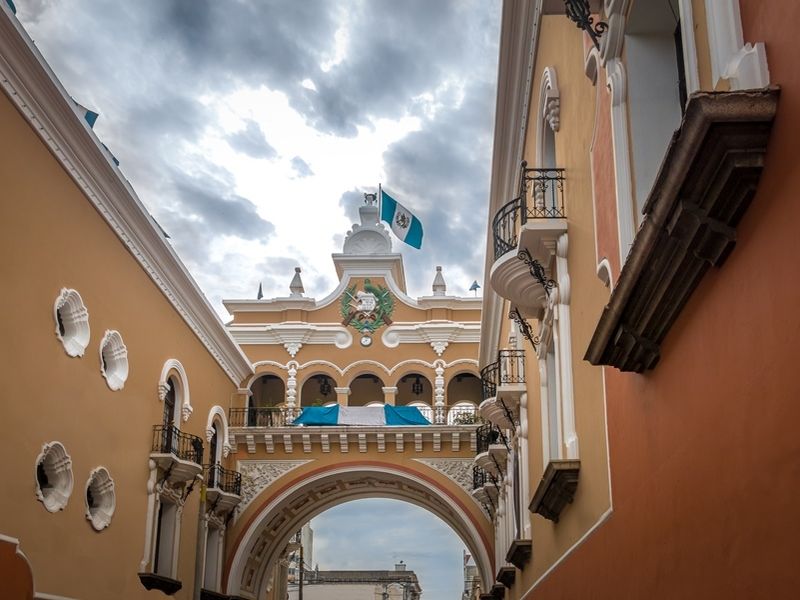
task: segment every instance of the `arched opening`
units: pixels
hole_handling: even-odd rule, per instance
[[[301,582],[306,600],[325,598],[373,598],[391,600],[417,600],[422,592],[424,598],[459,598],[464,588],[465,573],[464,556],[469,554],[461,541],[447,524],[426,510],[408,502],[390,499],[368,498],[345,502],[327,510],[314,518],[292,537],[282,558],[271,574],[273,597],[298,600]],[[419,550],[424,548],[425,558],[421,558]]]
[[[350,384],[350,393],[348,401],[348,406],[363,406],[383,404],[384,400],[384,394],[383,390],[384,384],[379,376],[372,374],[362,374],[353,379]]]
[[[461,372],[451,378],[448,384],[446,397],[448,402],[447,424],[468,424],[477,422],[477,408],[482,400],[482,387],[480,378],[470,372]]]
[[[284,424],[281,409],[284,405],[286,396],[284,381],[278,376],[271,374],[265,374],[256,378],[250,385],[251,395],[248,402],[247,421],[247,426],[276,426]]]
[[[302,407],[311,406],[324,406],[332,403],[336,403],[337,395],[335,390],[336,382],[329,375],[322,373],[318,373],[312,375],[306,379],[301,388],[300,397],[300,402]]]
[[[287,545],[303,525],[329,509],[353,500],[368,498],[382,498],[399,500],[416,505],[433,514],[446,523],[468,549],[478,566],[484,590],[488,590],[493,580],[491,525],[487,515],[481,510],[478,504],[461,485],[446,486],[420,472],[405,467],[386,464],[355,463],[347,465],[331,466],[296,477],[277,491],[256,499],[257,508],[245,523],[226,566],[227,580],[227,594],[261,598],[273,584],[276,565],[284,559]]]
[[[432,406],[433,394],[433,389],[431,384],[426,376],[418,372],[410,372],[402,376],[397,383],[397,393],[395,403],[399,406],[413,405],[423,404],[429,407]]]

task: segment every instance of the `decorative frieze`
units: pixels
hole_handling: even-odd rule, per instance
[[[310,462],[312,458],[303,460],[286,460],[282,461],[262,460],[246,460],[237,462],[237,470],[242,474],[242,501],[240,505],[240,512],[244,511],[252,500],[273,482],[290,471]]]

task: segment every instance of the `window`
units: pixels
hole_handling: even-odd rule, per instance
[[[73,479],[71,458],[67,454],[63,445],[58,442],[52,442],[44,445],[36,461],[35,470],[36,483],[35,487],[37,499],[42,502],[48,512],[56,512],[65,508],[73,488]]]
[[[173,567],[176,562],[176,552],[180,522],[179,507],[177,503],[168,500],[162,496],[158,506],[158,513],[156,521],[155,553],[153,562],[155,574],[171,578],[175,577]]]
[[[86,516],[95,530],[100,531],[109,526],[115,509],[115,496],[114,483],[107,470],[101,466],[92,471],[86,485],[85,499],[86,503]]]
[[[105,332],[100,345],[100,353],[101,373],[105,378],[109,388],[116,391],[123,388],[129,372],[127,353],[127,349],[123,342],[120,334],[117,331],[109,330]]]
[[[628,110],[629,114],[635,207],[635,217],[638,222],[673,133],[680,125],[686,89],[680,18],[678,0],[666,0],[658,3],[635,2],[629,15],[625,30],[625,53],[628,81]]]
[[[223,537],[222,529],[209,522],[206,538],[204,573],[203,588],[210,591],[218,591],[220,567],[221,567]]]
[[[82,356],[90,341],[90,329],[88,319],[88,312],[79,293],[71,289],[63,288],[56,300],[54,306],[55,332],[56,336],[61,342],[68,355],[73,357]]]

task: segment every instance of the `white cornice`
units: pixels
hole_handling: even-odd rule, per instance
[[[238,325],[229,325],[229,331],[234,340],[241,344],[335,344],[338,349],[346,348],[352,345],[353,338],[349,330],[340,324],[316,324],[287,322],[278,324]]]
[[[161,231],[84,120],[76,113],[73,101],[52,72],[17,19],[3,3],[0,19],[0,84],[9,98],[149,276],[171,303],[233,382],[237,385],[253,372],[250,363],[230,335],[174,251],[165,240]]]
[[[382,342],[391,349],[402,343],[435,343],[439,342],[456,343],[476,343],[480,341],[480,323],[470,323],[442,322],[429,321],[422,323],[396,323],[387,328],[382,335]]]
[[[491,223],[497,209],[516,196],[516,184],[523,153],[538,29],[538,16],[541,12],[542,0],[504,0],[502,9],[494,137],[487,237],[484,286],[484,307],[482,315],[482,333],[480,352],[480,364],[485,365],[493,360],[499,338],[503,300],[492,291],[489,281],[489,276],[494,259]]]
[[[318,301],[312,298],[280,298],[256,300],[247,300],[237,299],[223,300],[223,304],[231,314],[242,312],[255,313],[273,313],[291,309],[311,311],[324,308],[340,298],[352,278],[383,278],[386,282],[387,286],[397,299],[412,308],[422,310],[437,308],[444,308],[454,310],[475,310],[481,308],[482,298],[448,296],[433,296],[421,297],[416,300],[406,294],[396,281],[394,271],[391,267],[392,262],[376,263],[373,257],[352,257],[340,275],[341,279],[336,288],[326,297]]]
[[[317,308],[316,299],[303,297],[298,298],[288,297],[284,298],[279,298],[255,300],[251,299],[236,299],[222,300],[223,304],[229,313],[233,314],[243,312],[280,312],[286,310],[313,310]]]

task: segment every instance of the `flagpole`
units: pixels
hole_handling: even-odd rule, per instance
[[[382,218],[382,186],[380,182],[379,184],[378,197],[378,207],[379,211],[378,218],[378,223],[380,223]]]

